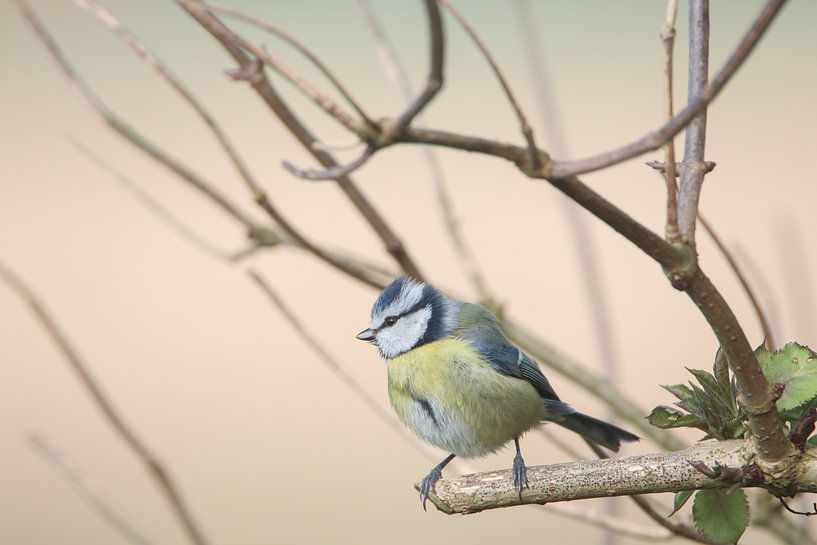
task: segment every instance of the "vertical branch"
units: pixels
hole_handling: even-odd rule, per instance
[[[705,106],[692,120],[686,128],[684,158],[680,174],[680,187],[678,203],[678,225],[680,234],[683,240],[694,247],[696,222],[700,193],[705,173],[704,155],[706,135],[707,110]],[[690,103],[707,89],[709,58],[709,0],[690,0],[689,17],[689,40],[688,99]]]
[[[677,11],[677,0],[667,0],[666,15],[661,32],[665,59],[664,66],[664,110],[666,122],[670,121],[673,116],[673,55],[675,36],[675,23]],[[665,175],[667,191],[667,202],[665,236],[670,242],[677,242],[679,237],[677,211],[677,189],[675,160],[674,137],[669,138],[665,147]]]
[[[0,261],[0,279],[30,306],[35,316],[59,349],[102,414],[120,437],[140,460],[154,479],[170,504],[174,513],[182,525],[191,542],[197,545],[204,545],[208,543],[197,523],[194,519],[170,473],[159,459],[138,436],[134,430],[128,425],[111,400],[98,384],[85,363],[47,310],[29,288]]]

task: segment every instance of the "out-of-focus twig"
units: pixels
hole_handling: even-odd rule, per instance
[[[364,121],[371,127],[376,127],[376,123],[370,118],[359,103],[353,98],[348,90],[322,60],[309,48],[301,41],[282,29],[258,17],[235,8],[214,3],[207,1],[206,5],[211,11],[232,17],[270,32],[298,51],[305,57],[320,71]]]
[[[346,273],[356,274],[353,269],[348,268],[346,263],[335,259],[313,243],[290,222],[270,199],[241,157],[221,127],[204,106],[161,59],[153,53],[131,32],[110,13],[92,0],[75,0],[78,5],[116,33],[134,53],[150,67],[180,95],[194,110],[210,129],[244,181],[254,200],[262,210],[294,240],[301,246],[307,249],[317,257],[332,266]]]
[[[107,498],[103,497],[85,477],[55,448],[46,441],[42,436],[31,434],[27,439],[32,448],[60,472],[79,496],[99,514],[103,520],[107,521],[112,526],[127,540],[137,545],[158,545],[157,542],[147,537],[145,533],[118,511]]]
[[[712,225],[703,215],[699,213],[698,219],[707,234],[711,239],[722,255],[740,283],[750,302],[763,332],[767,348],[772,349],[776,346],[770,321],[767,317],[761,304],[746,276],[732,253],[718,234]]]
[[[227,253],[216,247],[182,222],[166,207],[159,201],[146,192],[131,179],[115,169],[108,163],[88,147],[72,137],[67,137],[67,141],[81,154],[116,180],[153,214],[192,245],[208,255],[220,259],[228,259]]]
[[[531,168],[536,169],[541,168],[540,158],[531,126],[502,71],[484,42],[474,28],[456,7],[448,0],[439,0],[448,9],[480,51],[500,84],[516,116],[520,126],[520,130],[526,140],[530,155]]]
[[[364,196],[352,179],[345,175],[337,177],[335,181],[380,239],[388,252],[395,260],[405,274],[420,280],[424,278],[418,266],[394,231],[368,199]],[[332,155],[314,146],[317,140],[285,103],[262,72],[249,83],[295,138],[326,168],[336,167],[338,163]],[[255,65],[255,61],[245,52],[236,35],[218,19],[198,0],[177,0],[178,4],[199,24],[221,44],[239,65],[239,69],[249,69]]]
[[[676,31],[675,26],[678,0],[667,0],[665,20],[662,26],[660,36],[662,41],[664,53],[664,111],[666,123],[671,121],[674,113],[673,102],[673,54]],[[674,138],[670,137],[665,146],[665,175],[667,191],[666,219],[665,236],[670,242],[675,242],[679,239],[677,210],[677,186],[675,164],[675,157]]]
[[[167,153],[140,133],[106,106],[95,94],[79,73],[71,65],[55,41],[29,5],[26,0],[15,0],[23,13],[27,21],[68,80],[80,95],[105,122],[114,131],[207,197],[229,216],[238,222],[253,236],[259,228],[249,216],[223,194],[212,184],[180,161]]]
[[[183,498],[169,471],[126,421],[90,372],[89,368],[50,313],[27,285],[0,261],[0,279],[22,299],[29,305],[34,315],[59,349],[70,367],[82,384],[98,409],[116,432],[147,469],[168,501],[175,515],[184,529],[191,542],[197,545],[204,545],[208,543]]]
[[[459,262],[483,301],[488,301],[493,299],[473,251],[466,239],[453,209],[453,201],[443,171],[439,156],[431,146],[422,146],[422,151],[429,169],[429,174],[446,230]],[[358,0],[354,3],[360,11],[367,28],[372,35],[376,51],[387,74],[406,102],[411,101],[414,95],[406,70],[373,8],[367,0]],[[425,127],[422,112],[415,117],[413,125],[419,127]]]

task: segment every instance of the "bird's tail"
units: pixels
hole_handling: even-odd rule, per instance
[[[574,412],[561,417],[556,423],[590,440],[616,452],[619,450],[621,442],[627,442],[638,441],[639,437],[614,425],[578,412]]]

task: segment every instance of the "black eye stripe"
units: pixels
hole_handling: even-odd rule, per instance
[[[428,301],[421,301],[414,305],[414,306],[399,314],[394,316],[389,316],[385,318],[383,323],[378,329],[378,331],[385,327],[392,325],[400,319],[421,309],[428,306]],[[386,323],[393,319],[394,321],[389,324]]]

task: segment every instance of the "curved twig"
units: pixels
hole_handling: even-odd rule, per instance
[[[444,76],[444,35],[442,19],[436,0],[424,0],[429,24],[430,48],[430,67],[425,87],[413,102],[409,104],[402,114],[385,128],[384,132],[386,140],[390,141],[398,138],[411,123],[415,116],[423,110],[443,86]]]
[[[360,156],[356,159],[344,165],[338,165],[321,170],[313,169],[300,169],[287,160],[281,161],[284,168],[293,175],[303,179],[316,181],[329,180],[334,180],[340,177],[350,174],[365,164],[374,154],[377,148],[373,144],[369,144]]]
[[[490,51],[476,31],[458,9],[448,0],[439,0],[450,12],[459,23],[480,51],[496,77],[514,112],[520,125],[520,129],[527,143],[530,156],[531,166],[534,170],[541,168],[540,158],[531,127],[508,82]]]
[[[364,121],[369,127],[376,128],[377,124],[369,117],[362,107],[351,95],[347,89],[319,57],[302,42],[290,34],[263,19],[234,8],[209,2],[204,2],[208,9],[214,12],[229,16],[260,28],[276,36],[294,48],[307,58],[327,79]]]

